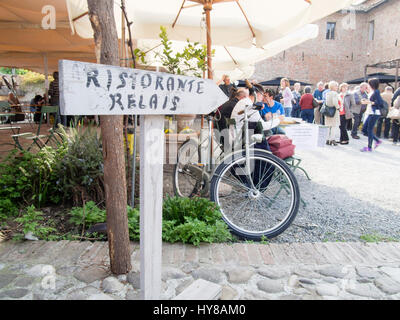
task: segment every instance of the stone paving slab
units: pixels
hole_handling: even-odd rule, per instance
[[[348,299],[352,300],[367,299],[400,299],[400,244],[393,242],[378,243],[344,242],[328,242],[324,243],[279,243],[263,244],[259,243],[203,244],[197,247],[191,245],[163,243],[163,288],[161,299],[172,299],[197,279],[203,279],[217,283],[223,286],[221,299],[301,299],[305,300],[312,299]],[[84,242],[63,240],[58,242],[33,241],[0,243],[0,299],[44,299],[48,300],[63,299],[140,299],[140,245],[136,242],[131,243],[130,247],[133,270],[128,275],[114,276],[109,271],[108,242]]]

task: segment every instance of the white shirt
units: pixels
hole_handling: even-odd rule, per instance
[[[244,123],[244,116],[245,116],[244,112],[240,114],[239,113],[247,108],[248,120],[251,122],[261,122],[264,130],[269,130],[279,125],[281,120],[277,119],[273,119],[266,121],[262,118],[258,110],[253,109],[253,101],[249,98],[244,98],[237,103],[232,111],[231,118],[235,120],[236,124],[236,128],[235,132],[231,132],[233,138],[240,133]]]
[[[284,108],[292,108],[292,105],[293,95],[289,87],[286,87],[283,91],[282,93],[283,99],[284,100],[283,103]]]

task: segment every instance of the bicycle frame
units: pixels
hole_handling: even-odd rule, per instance
[[[217,145],[214,149],[213,144],[213,118],[210,116],[207,117],[208,125],[208,134],[206,138],[202,139],[201,135],[198,144],[199,163],[203,168],[204,173],[211,177],[217,166],[214,164],[218,164],[231,157],[235,157],[236,154],[242,154],[243,150],[245,150],[246,164],[246,169],[248,174],[252,173],[251,172],[251,166],[250,161],[251,147],[255,145],[257,142],[250,143],[250,134],[248,126],[249,122],[248,112],[247,108],[250,106],[246,106],[244,113],[244,134],[245,138],[244,145],[244,149],[240,149],[233,151],[226,155],[222,152],[217,159],[214,159],[214,152],[221,146]],[[208,143],[206,151],[205,160],[203,154],[203,146],[207,141]],[[252,181],[251,183],[252,187],[255,188]]]

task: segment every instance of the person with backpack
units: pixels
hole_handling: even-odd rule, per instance
[[[373,131],[376,123],[381,116],[381,111],[384,107],[384,102],[381,96],[379,89],[379,79],[375,78],[371,78],[368,83],[371,88],[373,92],[369,99],[371,103],[371,110],[367,120],[364,125],[366,126],[366,130],[368,135],[368,146],[361,149],[360,152],[372,152],[372,144],[375,140],[375,150],[383,142],[377,137],[376,137]]]
[[[379,138],[381,138],[382,125],[384,122],[384,130],[383,135],[385,139],[389,139],[389,136],[391,124],[391,119],[386,116],[382,115],[378,120],[377,124],[376,135]],[[388,85],[385,89],[384,93],[381,94],[383,100],[387,103],[387,104],[389,108],[392,104],[393,94],[393,88],[389,86]]]

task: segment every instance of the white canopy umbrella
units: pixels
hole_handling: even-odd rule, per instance
[[[129,19],[134,22],[133,31],[135,39],[152,39],[159,34],[160,25],[166,26],[169,38],[173,40],[184,41],[188,39],[193,42],[204,42],[205,35],[207,40],[209,71],[209,77],[212,77],[211,70],[211,41],[216,45],[249,49],[254,45],[261,48],[282,38],[304,26],[346,7],[361,0],[337,0],[333,1],[321,0],[272,0],[268,1],[254,0],[163,0],[129,1],[125,4]],[[70,19],[73,28],[82,38],[89,38],[94,35],[87,15],[87,5],[86,0],[66,0]],[[120,25],[121,17],[121,11],[116,0],[115,13],[117,25]],[[206,35],[202,31],[201,24],[206,20]]]
[[[213,72],[215,77],[219,78],[224,74],[229,74],[231,79],[234,80],[249,78],[253,75],[255,68],[255,63],[259,62],[301,43],[307,40],[317,37],[319,30],[318,26],[310,24],[288,35],[259,48],[253,46],[249,49],[237,47],[213,46],[215,53],[213,57]],[[158,63],[157,54],[162,52],[161,40],[152,39],[138,39],[137,46],[142,50],[148,52],[146,56],[146,62],[150,65],[156,66]],[[187,43],[182,41],[171,41],[171,47],[173,52],[181,52]]]

